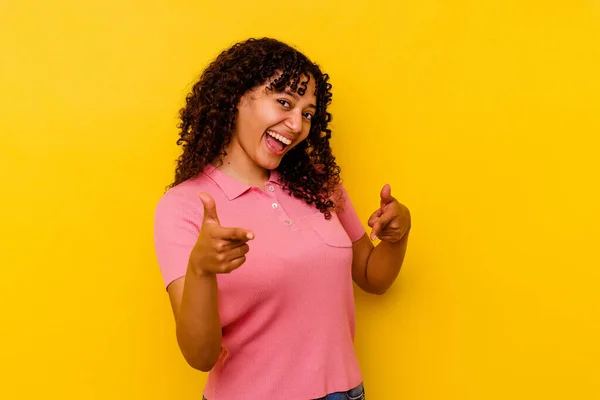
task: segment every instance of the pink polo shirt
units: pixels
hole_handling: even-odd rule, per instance
[[[348,390],[360,384],[362,379],[353,344],[355,327],[353,289],[351,273],[352,243],[364,236],[365,230],[344,189],[345,203],[343,209],[327,220],[317,209],[283,191],[278,172],[273,170],[264,190],[245,185],[210,165],[200,175],[169,190],[158,202],[155,217],[155,248],[165,287],[174,280],[185,275],[191,250],[197,240],[203,216],[203,206],[196,194],[201,191],[209,193],[215,200],[221,226],[246,228],[255,232],[255,239],[249,242],[250,249],[245,263],[232,273],[217,275],[220,320],[222,324],[223,346],[227,351],[210,372],[204,395],[209,400],[271,399],[306,400],[322,397],[329,393]]]

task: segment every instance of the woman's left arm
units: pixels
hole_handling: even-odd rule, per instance
[[[391,185],[385,185],[380,194],[380,208],[371,215],[368,224],[372,229],[370,239],[366,234],[353,244],[353,258],[352,273],[353,279],[359,287],[367,292],[375,294],[383,294],[394,282],[402,266],[407,248],[409,234],[411,227],[411,217],[408,208],[391,196]],[[372,242],[377,236],[381,241],[375,248]]]

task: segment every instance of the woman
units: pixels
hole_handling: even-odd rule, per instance
[[[246,40],[221,53],[208,67],[193,88],[181,112],[180,139],[184,151],[178,160],[174,182],[158,203],[155,218],[155,244],[160,268],[176,320],[176,336],[184,358],[193,368],[210,372],[204,394],[207,400],[248,399],[331,399],[364,398],[361,372],[353,349],[354,327],[353,281],[368,293],[382,294],[392,284],[400,269],[406,249],[411,218],[407,209],[391,196],[389,184],[382,189],[380,206],[367,222],[373,229],[369,239],[340,181],[340,170],[331,151],[328,106],[332,97],[327,75],[301,53],[276,39]],[[382,240],[375,248],[371,241],[377,236]]]

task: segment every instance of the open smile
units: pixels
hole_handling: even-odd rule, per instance
[[[267,146],[271,152],[277,155],[282,155],[287,147],[291,145],[292,140],[277,133],[269,130],[267,130],[266,133],[265,138]]]

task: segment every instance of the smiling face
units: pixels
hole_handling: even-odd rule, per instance
[[[272,170],[276,169],[287,152],[307,138],[311,127],[311,120],[316,111],[315,83],[311,76],[307,82],[304,91],[298,90],[294,92],[288,87],[283,91],[269,90],[270,81],[246,93],[239,102],[235,128],[228,151],[231,155],[235,154],[237,158],[246,157],[245,161],[237,160],[236,164],[246,164],[246,168],[259,168],[265,170]]]

